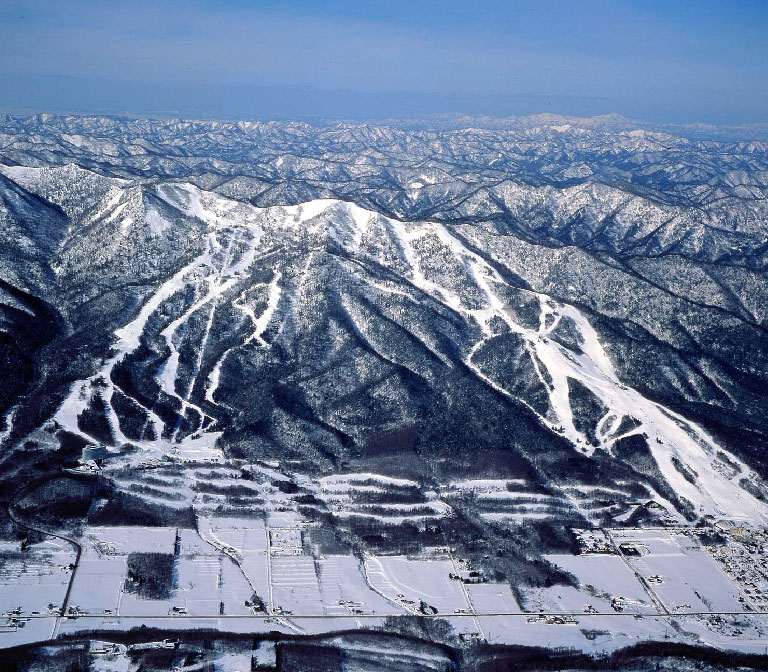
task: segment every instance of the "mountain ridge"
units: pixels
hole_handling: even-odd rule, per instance
[[[121,422],[120,414],[111,406],[111,399],[117,390],[121,398],[125,395],[126,390],[124,386],[119,388],[114,387],[115,371],[122,372],[124,360],[129,359],[139,347],[143,352],[148,346],[152,351],[156,346],[152,345],[159,336],[165,344],[158,352],[159,360],[154,357],[141,366],[158,366],[151,361],[159,361],[159,368],[155,368],[159,395],[164,399],[160,404],[160,414],[145,403],[147,399],[146,393],[139,395],[138,403],[151,420],[154,442],[163,440],[170,441],[166,450],[171,448],[177,439],[185,432],[190,436],[195,433],[195,426],[201,431],[214,417],[211,410],[206,410],[198,404],[206,402],[214,406],[218,406],[218,395],[233,383],[225,382],[222,387],[222,376],[225,381],[232,378],[225,361],[226,355],[233,348],[225,349],[217,360],[206,362],[209,356],[205,351],[211,329],[214,324],[214,316],[218,308],[216,302],[210,312],[206,323],[200,323],[195,327],[201,334],[202,340],[193,348],[199,351],[197,365],[182,356],[183,341],[176,342],[177,330],[210,302],[220,300],[215,297],[227,292],[239,282],[239,275],[252,265],[247,260],[256,258],[257,250],[261,245],[261,236],[265,236],[274,240],[266,244],[265,254],[274,256],[277,249],[286,248],[285,243],[280,243],[281,237],[288,235],[290,240],[296,240],[287,247],[295,250],[297,244],[306,245],[305,260],[301,262],[308,265],[303,273],[307,273],[309,268],[316,263],[313,259],[325,259],[320,266],[316,267],[323,284],[316,286],[321,293],[313,292],[313,296],[318,297],[330,288],[336,288],[334,274],[341,273],[346,282],[354,282],[345,289],[332,289],[328,296],[331,301],[321,314],[335,315],[338,310],[341,321],[337,323],[343,328],[351,329],[352,338],[363,346],[363,351],[374,352],[378,358],[384,355],[385,366],[405,367],[404,371],[410,376],[414,374],[423,381],[435,380],[428,385],[433,386],[439,378],[434,378],[438,370],[447,365],[451,369],[458,362],[462,370],[467,370],[487,387],[491,388],[494,392],[524,406],[540,422],[551,431],[559,426],[563,426],[564,436],[574,445],[582,444],[583,448],[588,453],[593,450],[591,443],[599,440],[595,437],[594,430],[589,430],[587,435],[583,433],[586,429],[578,430],[572,424],[569,397],[576,393],[569,389],[570,380],[587,380],[577,373],[578,369],[570,369],[573,378],[561,378],[558,385],[553,385],[553,376],[558,372],[573,366],[568,361],[580,361],[579,358],[584,356],[583,346],[585,337],[591,344],[590,367],[598,367],[594,370],[603,372],[597,375],[606,381],[615,380],[616,375],[605,353],[599,343],[597,335],[581,313],[565,304],[555,304],[556,320],[569,324],[568,329],[562,336],[558,334],[556,325],[545,325],[552,309],[545,307],[545,302],[552,300],[548,298],[536,300],[541,304],[538,309],[539,313],[538,336],[535,331],[529,332],[514,319],[510,321],[505,317],[507,309],[494,298],[494,293],[488,284],[503,286],[506,292],[514,290],[530,297],[540,296],[530,289],[531,276],[528,270],[527,288],[518,288],[507,285],[506,281],[494,268],[502,268],[521,279],[530,265],[529,261],[516,268],[511,263],[509,254],[500,257],[488,248],[488,242],[478,240],[479,229],[465,224],[463,234],[471,233],[470,240],[474,237],[475,249],[482,249],[483,256],[467,247],[447,229],[445,224],[427,222],[411,224],[388,218],[372,211],[368,211],[352,203],[330,199],[319,199],[295,206],[275,206],[268,208],[259,208],[221,197],[215,193],[202,191],[190,184],[173,182],[149,184],[140,187],[140,192],[133,191],[136,187],[120,185],[118,191],[114,192],[114,185],[104,192],[105,184],[102,188],[103,200],[92,205],[97,214],[79,213],[89,225],[84,229],[75,226],[71,227],[70,234],[77,238],[89,234],[105,241],[108,247],[110,245],[95,226],[100,222],[108,226],[108,230],[123,231],[121,240],[127,235],[134,239],[148,242],[159,240],[162,248],[167,250],[171,240],[164,237],[177,228],[184,232],[179,234],[186,239],[193,239],[207,236],[207,252],[203,251],[203,256],[193,257],[191,261],[174,272],[171,278],[161,282],[159,297],[156,282],[152,273],[144,280],[150,297],[148,304],[146,298],[142,300],[144,305],[139,317],[145,322],[137,326],[129,326],[136,321],[119,327],[117,331],[119,343],[128,338],[128,345],[117,346],[118,356],[113,356],[106,360],[106,369],[89,378],[91,387],[97,378],[104,380],[97,387],[108,392],[99,392],[99,398],[103,400],[108,410],[107,423],[113,437],[108,443],[113,443],[117,447],[124,444],[135,443],[136,439],[131,439],[123,433],[122,427],[127,421],[124,417]],[[281,329],[288,329],[286,339],[282,345],[283,350],[292,343],[293,355],[289,355],[289,360],[294,359],[301,366],[315,367],[313,356],[303,354],[301,349],[295,350],[295,344],[304,340],[296,330],[297,326],[302,331],[307,328],[303,323],[307,318],[304,312],[305,308],[297,309],[297,306],[305,305],[296,293],[296,286],[292,286],[291,281],[282,269],[279,273],[273,269],[271,280],[264,279],[264,284],[250,289],[246,288],[240,295],[240,299],[226,299],[227,311],[236,311],[247,317],[253,325],[254,330],[246,339],[246,344],[253,341],[261,348],[274,346],[274,333],[269,325],[276,320],[283,325]],[[213,282],[212,289],[198,296],[179,316],[178,320],[171,323],[155,336],[144,334],[145,325],[151,320],[153,312],[165,302],[171,301],[179,292],[181,288],[176,286],[187,273],[192,273],[192,267],[202,268],[215,263],[223,264],[215,277],[205,282]],[[463,324],[463,320],[469,320],[449,341],[445,341],[446,334],[434,333],[432,326],[425,331],[421,327],[414,330],[415,325],[403,322],[401,317],[392,323],[393,316],[388,309],[381,313],[381,295],[382,289],[386,295],[405,297],[397,300],[405,301],[404,306],[408,306],[410,311],[417,305],[425,301],[431,306],[429,310],[432,315],[424,325],[430,324],[440,312],[447,311],[441,319],[450,318],[448,324],[459,317],[462,322],[455,325]],[[349,450],[343,446],[351,439],[354,445],[361,446],[361,438],[352,439],[349,428],[344,429],[344,421],[340,426],[337,420],[332,420],[333,415],[327,415],[331,408],[324,410],[325,404],[322,397],[305,397],[306,401],[299,403],[308,404],[307,410],[314,408],[306,418],[302,420],[299,414],[299,426],[309,420],[319,428],[321,433],[320,443],[326,445],[320,452],[343,455]],[[495,379],[500,373],[492,373],[497,368],[486,369],[490,365],[497,367],[495,355],[491,354],[491,360],[487,360],[486,352],[489,343],[494,346],[506,340],[513,348],[512,352],[518,351],[524,359],[519,361],[518,365],[520,372],[533,365],[528,375],[533,376],[526,385],[534,385],[526,391],[522,388],[512,394],[505,386],[509,383],[501,384]],[[87,402],[84,406],[72,394],[81,394],[76,386],[54,417],[59,427],[74,435],[82,435],[85,441],[97,438],[82,429],[82,418],[92,401]],[[77,281],[78,275],[71,275],[72,272],[89,274],[91,269],[99,267],[99,253],[94,256],[93,247],[86,247],[87,258],[78,256],[72,249],[72,243],[65,243],[62,248],[63,258],[62,265],[58,272],[67,284],[76,279],[75,284],[82,287],[82,281]],[[358,290],[349,291],[361,281],[357,276],[358,271],[353,270],[359,262],[364,262],[363,270],[366,264],[372,262],[376,264],[376,268],[385,268],[389,274],[380,280],[374,280],[371,286],[368,271],[364,269],[363,283]],[[262,314],[257,314],[254,308],[247,307],[250,301],[247,297],[249,292],[255,291],[261,286],[267,289],[265,298],[257,299],[264,307]],[[139,194],[140,203],[147,204],[142,211],[132,210],[126,204],[132,201],[121,201],[121,195],[129,192]],[[407,339],[393,351],[388,350],[392,347],[383,344],[389,342],[380,340],[386,333],[386,338]],[[231,260],[214,262],[213,259],[221,258],[222,253],[225,259],[229,259],[229,255],[246,255],[239,265],[231,266]],[[190,249],[190,253],[182,253],[181,257],[172,256],[174,268],[178,269],[184,260],[195,254]],[[457,361],[456,343],[462,342],[454,340],[464,331],[460,339],[472,338],[465,346],[459,346],[460,350],[468,354],[458,356]],[[523,341],[512,339],[504,336],[505,331],[511,329],[513,333],[522,329]],[[555,339],[556,347],[552,351],[549,346],[535,345],[536,340],[547,342],[551,333]],[[127,267],[137,270],[132,259],[138,254],[142,254],[140,246],[127,260]],[[572,257],[574,253],[566,248],[557,248],[553,251],[560,256]],[[227,248],[222,247],[223,243],[218,241],[216,232],[220,230],[228,237]],[[491,331],[485,331],[485,337],[469,336],[478,326]],[[105,285],[103,276],[99,276],[98,289],[94,288],[91,292],[98,291],[103,292],[105,287],[109,287],[109,282]],[[613,410],[613,423],[617,423],[628,413],[619,413]],[[337,440],[332,438],[335,431],[340,431],[341,443],[336,448],[332,448]],[[483,326],[483,321],[500,319],[499,324],[492,327]],[[198,377],[198,369],[200,374],[206,373],[208,382],[201,387]],[[231,338],[243,328],[244,324],[241,320],[233,335],[220,334],[225,338]],[[330,352],[335,351],[331,341],[327,341],[325,336],[320,336],[320,342],[326,342]],[[404,421],[404,416],[396,414],[392,418],[397,418],[394,428]],[[89,292],[81,289],[77,293],[80,299],[90,296]],[[537,375],[536,371],[539,366],[545,366],[548,375],[543,377],[540,371]],[[164,204],[172,209],[164,211],[167,219],[157,211]],[[705,471],[700,463],[697,464],[698,469],[693,469],[704,478]],[[194,280],[195,293],[199,294],[200,280]],[[620,383],[607,383],[616,393]],[[548,399],[540,412],[535,406],[541,404],[548,395]],[[590,394],[594,394],[595,390],[588,387],[590,383],[594,387],[594,374],[586,388],[591,389]],[[369,331],[373,323],[382,324],[384,331],[378,325],[374,331]],[[392,332],[386,323],[397,324],[396,331]],[[225,407],[238,408],[228,401],[222,400]],[[704,490],[718,491],[711,482]],[[323,321],[317,325],[323,330],[317,334],[323,334],[328,327],[323,327]],[[107,257],[107,267],[114,268],[114,262]],[[682,435],[677,435],[677,442],[688,442]],[[743,462],[739,468],[745,474],[749,473]],[[607,419],[611,408],[604,406],[604,414]],[[364,298],[369,291],[374,291],[374,298]],[[479,356],[483,364],[476,364],[474,360],[475,356]],[[310,391],[300,386],[302,397]],[[674,477],[674,472],[666,471],[666,478]],[[246,224],[251,221],[264,221],[264,224]],[[272,334],[272,342],[265,340],[266,334]],[[171,271],[167,269],[162,275],[166,278]],[[550,441],[561,440],[550,434]],[[179,380],[187,380],[180,389]],[[208,233],[204,235],[203,225],[207,226]],[[401,353],[394,358],[392,358],[392,352]],[[686,489],[686,485],[678,484],[678,488]],[[281,264],[285,264],[287,259],[283,256]],[[542,364],[547,358],[551,360],[548,364]],[[553,420],[546,419],[554,412]],[[640,430],[636,429],[629,432],[637,434]],[[751,495],[747,494],[743,495],[749,501]],[[495,265],[490,265],[485,259],[489,259]],[[193,368],[184,372],[184,366]],[[134,226],[139,224],[144,228],[138,229]],[[504,240],[517,240],[504,236]],[[193,420],[194,415],[198,415],[198,421]],[[176,420],[170,421],[175,412]],[[30,172],[24,173],[29,180]],[[712,439],[702,438],[705,443]],[[522,310],[525,303],[515,311]],[[239,361],[240,355],[236,354],[236,361]],[[193,445],[197,445],[197,440],[192,440]],[[337,464],[336,460],[342,459],[337,457],[332,461]],[[738,459],[732,456],[727,459],[734,460]],[[616,441],[608,439],[611,445]],[[752,506],[760,507],[754,501]],[[665,498],[658,492],[657,497]],[[405,354],[405,359],[397,359]],[[471,227],[471,231],[466,231],[467,227]],[[374,279],[378,272],[374,270]],[[447,351],[444,347],[450,343]],[[170,347],[170,359],[167,355]],[[134,216],[139,220],[134,223]],[[134,415],[140,411],[133,410]],[[524,310],[535,310],[530,307]],[[525,337],[526,333],[534,334]],[[353,267],[348,265],[354,261]],[[560,408],[559,413],[554,407]],[[367,227],[373,227],[370,232]],[[317,336],[311,339],[317,341]],[[605,435],[610,438],[610,432]],[[676,506],[671,506],[674,512]],[[526,350],[531,354],[525,355]],[[128,222],[127,229],[124,222]],[[362,249],[368,251],[363,254]],[[325,275],[330,271],[332,275]],[[489,279],[482,279],[485,275]],[[450,327],[451,331],[457,327]],[[414,345],[407,345],[410,341]],[[285,419],[279,421],[284,424]],[[542,430],[535,430],[535,434]],[[710,512],[717,510],[710,508]],[[425,298],[418,299],[419,295]],[[586,364],[581,363],[579,368]],[[317,395],[316,391],[310,394]],[[133,396],[134,402],[138,400]],[[162,289],[169,286],[168,290]],[[434,313],[436,308],[439,313]],[[271,440],[276,440],[273,435]],[[691,445],[688,450],[693,450]],[[371,312],[375,305],[375,311]],[[535,382],[538,376],[539,382]],[[412,303],[415,298],[416,304]],[[522,344],[523,349],[519,350]],[[106,437],[102,435],[102,440]],[[438,303],[434,304],[435,299]],[[104,383],[107,387],[103,388]]]

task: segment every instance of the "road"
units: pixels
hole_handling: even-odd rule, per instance
[[[36,479],[17,490],[9,500],[6,510],[11,521],[16,525],[24,529],[61,540],[72,545],[75,550],[76,555],[67,589],[60,608],[60,616],[56,618],[52,634],[52,639],[56,636],[60,623],[61,617],[66,613],[82,553],[82,547],[76,540],[29,524],[23,521],[14,513],[13,509],[16,503],[42,485],[49,481],[62,476],[61,472],[55,472]]]
[[[415,618],[465,618],[511,616],[520,617],[566,617],[581,618],[604,617],[652,619],[657,618],[715,616],[733,616],[768,617],[768,612],[722,611],[718,612],[702,611],[671,611],[666,613],[592,612],[540,612],[511,611],[507,612],[489,612],[420,614],[399,612],[393,613],[358,614],[290,614],[289,619],[358,619]],[[93,614],[78,614],[69,620],[86,619],[97,619],[111,621],[126,619],[144,619],[181,621],[187,619],[229,620],[227,619],[276,620],[287,618],[274,615],[248,615],[228,614],[222,615],[218,613],[208,615],[202,614],[167,615],[147,614],[115,615]],[[21,615],[25,619],[42,619],[54,617],[44,614],[37,615]]]

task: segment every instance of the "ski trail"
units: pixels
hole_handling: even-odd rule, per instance
[[[186,265],[160,286],[142,307],[135,319],[114,331],[117,341],[112,347],[113,355],[103,363],[98,372],[86,379],[73,383],[68,394],[52,418],[66,430],[81,437],[92,444],[93,438],[80,431],[77,418],[88,405],[90,398],[88,392],[96,383],[103,386],[102,395],[111,401],[114,388],[112,373],[116,365],[139,347],[141,336],[151,315],[156,311],[161,304],[183,288],[187,277],[209,260],[209,250],[207,250]],[[117,440],[125,441],[110,402],[109,421]],[[153,414],[149,418],[155,423],[163,424],[159,417]],[[140,441],[143,446],[148,442]]]
[[[205,400],[211,403],[218,404],[215,400],[214,395],[220,384],[221,370],[226,358],[233,348],[228,348],[222,355],[215,364],[208,378],[208,385],[205,394]]]
[[[267,305],[264,311],[257,317],[254,310],[242,300],[242,294],[233,305],[246,315],[252,323],[253,327],[253,331],[246,339],[243,344],[247,344],[255,340],[263,347],[268,347],[269,344],[261,337],[268,326],[278,306],[282,293],[280,282],[282,278],[282,273],[278,270],[268,286],[268,296]]]
[[[15,416],[18,409],[18,405],[14,405],[8,409],[3,419],[5,425],[4,429],[0,433],[0,447],[7,441],[8,441],[13,431]]]
[[[112,402],[114,390],[111,380],[114,365],[138,348],[149,319],[170,296],[190,285],[196,289],[194,304],[161,332],[171,353],[155,376],[163,391],[179,401],[182,416],[190,409],[199,414],[203,425],[207,416],[192,400],[211,329],[215,328],[216,306],[223,293],[231,291],[254,262],[264,222],[274,229],[302,234],[330,224],[330,235],[353,251],[359,251],[373,216],[385,226],[408,269],[405,275],[408,295],[415,301],[430,299],[471,325],[472,342],[466,345],[465,363],[480,380],[508,399],[516,398],[472,361],[481,346],[497,334],[492,322],[501,319],[511,332],[521,337],[538,379],[548,394],[550,410],[545,418],[528,406],[546,427],[560,432],[575,446],[590,456],[595,449],[575,426],[568,379],[578,381],[592,391],[608,410],[598,422],[599,447],[610,452],[616,441],[621,421],[626,415],[637,419],[639,426],[622,435],[643,434],[664,478],[681,499],[691,501],[698,515],[731,516],[768,521],[768,506],[738,484],[742,478],[758,480],[745,463],[721,448],[702,428],[622,383],[589,320],[577,309],[530,290],[518,290],[539,301],[540,323],[533,328],[521,323],[507,306],[506,280],[480,255],[470,250],[443,225],[435,223],[412,224],[374,215],[357,206],[324,199],[265,212],[183,184],[158,186],[158,195],[182,211],[205,222],[209,228],[205,250],[153,292],[132,321],[116,331],[113,352],[93,377],[74,384],[54,417],[63,427],[80,435],[77,420],[100,380],[108,418],[117,442],[123,439]],[[286,312],[280,324],[281,335],[289,342],[296,329],[294,309],[312,299],[307,296],[316,250],[311,250],[298,277],[289,279],[276,272],[269,285],[266,309],[258,316],[241,294],[232,304],[249,319],[253,329],[244,342],[268,347],[263,337],[280,305]],[[459,264],[476,297],[468,304],[461,288],[443,285],[420,261],[421,248],[413,243],[424,236],[435,236]],[[207,316],[190,383],[177,392],[180,344],[194,312],[208,309]],[[229,348],[214,365],[205,386],[205,399],[213,404]],[[566,347],[555,341],[566,317],[580,340],[580,350]],[[723,453],[739,473],[729,475],[714,465],[719,453]],[[331,207],[338,207],[338,221],[324,218],[302,226]],[[231,256],[241,236],[251,236],[245,250]],[[149,421],[167,430],[156,415],[148,415]],[[180,428],[178,419],[172,437],[178,440]]]
[[[556,303],[546,295],[530,292],[540,302],[541,316],[539,328],[535,331],[518,324],[505,308],[504,303],[493,290],[493,285],[505,285],[504,281],[482,257],[470,251],[441,225],[430,222],[409,233],[404,223],[390,220],[390,228],[405,258],[411,266],[410,281],[417,287],[450,309],[476,322],[485,336],[469,350],[466,362],[479,378],[501,394],[512,397],[503,387],[482,373],[472,362],[472,357],[488,336],[487,321],[494,316],[500,316],[511,330],[525,338],[538,374],[549,394],[551,406],[564,435],[588,454],[594,450],[582,433],[576,430],[568,390],[568,377],[573,378],[592,390],[616,418],[611,427],[614,432],[624,415],[635,417],[642,425],[626,434],[645,433],[648,437],[648,445],[664,477],[679,496],[693,503],[699,515],[741,516],[768,522],[768,506],[737,484],[740,478],[754,478],[754,474],[745,463],[722,448],[696,424],[649,400],[635,390],[621,383],[608,356],[588,320],[575,307]],[[483,295],[488,308],[472,310],[465,306],[457,294],[427,279],[420,268],[410,241],[431,233],[436,235],[462,263]],[[571,351],[548,338],[565,316],[573,320],[581,338],[581,354]],[[712,466],[718,450],[727,455],[741,471],[729,479]],[[696,483],[689,482],[675,466],[675,459],[696,472]],[[546,370],[552,382],[548,385],[538,368],[537,359]],[[556,423],[548,421],[536,413],[548,427],[555,429]]]
[[[222,295],[233,287],[239,281],[239,275],[248,269],[254,262],[258,245],[263,232],[261,228],[250,230],[250,238],[247,249],[238,259],[233,250],[239,245],[244,235],[239,229],[230,236],[221,266],[213,278],[208,278],[209,292],[203,299],[199,301],[184,315],[163,331],[169,346],[173,347],[173,336],[180,326],[188,321],[192,314],[209,302],[210,308],[204,332],[197,347],[196,359],[186,392],[183,396],[175,393],[175,376],[173,383],[174,394],[180,399],[182,405],[172,437],[172,442],[176,441],[184,418],[188,409],[192,409],[200,415],[200,427],[202,428],[209,416],[198,406],[190,401],[191,396],[194,391],[206,349],[218,304]],[[174,368],[178,366],[178,351],[174,348],[172,355]],[[212,244],[222,249],[215,234],[212,232]],[[206,392],[206,399],[213,395]],[[216,374],[220,376],[220,365]]]
[[[220,282],[230,262],[232,248],[236,243],[237,237],[233,236],[229,239],[224,260],[220,269],[216,270],[211,254],[211,266],[215,271],[214,277],[203,278],[209,285],[208,292],[179,317],[168,325],[161,333],[171,351],[170,355],[158,373],[157,379],[166,393],[180,401],[180,408],[171,438],[172,443],[177,441],[178,435],[187,411],[191,409],[200,416],[200,426],[202,427],[209,416],[198,406],[189,400],[193,390],[210,331],[218,300],[227,283]],[[180,353],[174,341],[179,330],[182,326],[186,329],[191,317],[209,303],[210,307],[204,332],[197,352],[196,361],[187,390],[183,396],[176,391]],[[222,249],[215,232],[210,232],[208,240],[209,249],[220,253]]]
[[[105,404],[105,412],[116,443],[129,442],[121,430],[112,402],[115,387],[112,381],[114,367],[138,348],[149,320],[165,301],[189,285],[207,281],[211,286],[205,297],[183,316],[172,323],[172,328],[162,331],[171,352],[155,377],[164,392],[180,400],[183,413],[190,407],[199,413],[203,423],[206,416],[202,410],[183,396],[176,394],[175,385],[179,354],[173,341],[173,334],[193,313],[231,288],[238,280],[238,276],[253,263],[262,231],[255,221],[261,209],[250,207],[243,209],[242,204],[217,196],[204,197],[203,193],[193,185],[179,185],[158,186],[157,194],[176,208],[207,223],[209,227],[204,250],[153,291],[134,319],[114,331],[116,341],[112,347],[112,353],[95,374],[86,379],[73,383],[67,395],[52,418],[62,427],[92,443],[93,438],[79,430],[78,417],[90,402],[93,390],[98,387]],[[216,259],[223,251],[217,239],[217,232],[240,234],[247,231],[251,236],[251,243],[235,264],[226,261],[221,269],[217,268]],[[161,445],[165,424],[155,412],[134,399],[147,415],[141,439],[137,442],[143,449]],[[106,205],[98,211],[101,217],[119,202],[122,191],[119,187],[110,191]],[[156,437],[149,441],[144,438],[151,422]],[[234,236],[230,235],[227,242],[232,245]],[[194,380],[187,394],[191,395],[194,385]],[[113,217],[120,215],[113,210]]]
[[[199,406],[190,402],[190,398],[194,389],[200,367],[210,331],[217,304],[215,300],[210,302],[211,306],[209,311],[203,336],[197,354],[195,363],[191,377],[184,395],[176,395],[181,401],[181,407],[178,414],[177,421],[171,436],[171,443],[176,442],[184,419],[188,410],[191,409],[200,416],[200,428],[204,427],[206,420],[211,417],[205,413]],[[176,350],[173,354],[175,368],[178,368],[178,360],[179,354]],[[175,377],[172,383],[174,390],[176,382]]]
[[[258,343],[264,347],[269,346],[262,337],[274,314],[280,301],[281,293],[280,281],[282,277],[282,273],[278,271],[269,286],[268,291],[268,301],[267,306],[262,314],[254,323],[254,332],[246,342],[255,339]]]
[[[266,308],[261,315],[257,317],[254,311],[244,301],[244,292],[231,304],[245,314],[252,322],[253,330],[243,343],[226,349],[216,362],[209,375],[205,394],[205,398],[208,402],[216,404],[214,395],[219,386],[222,367],[228,355],[236,348],[250,343],[255,340],[262,348],[270,345],[261,337],[271,321],[279,304],[282,293],[280,282],[283,274],[278,270],[268,287],[268,299]]]
[[[548,353],[551,358],[552,368],[561,367],[590,388],[617,416],[630,415],[638,419],[642,426],[626,434],[642,432],[648,436],[648,445],[663,475],[677,493],[697,506],[698,513],[718,516],[739,515],[766,520],[766,505],[744,490],[733,480],[752,475],[751,470],[740,460],[729,454],[729,458],[740,467],[741,473],[731,479],[725,477],[714,468],[713,461],[717,452],[723,450],[700,427],[667,408],[650,401],[637,391],[621,383],[593,328],[582,314],[572,306],[560,306],[561,313],[574,320],[584,341],[582,345],[583,355],[565,356],[562,348],[549,348]],[[696,483],[690,483],[674,465],[675,458],[697,473]]]

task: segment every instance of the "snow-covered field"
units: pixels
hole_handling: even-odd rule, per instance
[[[742,596],[737,587],[720,569],[713,558],[691,534],[669,532],[660,530],[616,530],[611,533],[617,544],[628,544],[638,549],[640,556],[626,555],[627,561],[649,584],[666,609],[672,612],[742,612],[745,608],[738,598]]]
[[[49,614],[49,604],[57,608],[62,604],[71,575],[70,565],[75,562],[75,554],[70,544],[55,539],[37,544],[25,551],[21,550],[19,544],[3,544],[0,565],[0,614],[8,613],[20,607],[23,614]]]
[[[234,632],[275,630],[298,633],[322,632],[379,624],[392,615],[415,615],[445,618],[459,635],[483,637],[491,642],[570,646],[586,650],[608,650],[651,638],[689,641],[691,636],[714,645],[757,651],[768,626],[766,615],[745,610],[741,588],[725,572],[693,532],[677,529],[612,529],[598,539],[597,532],[583,533],[586,552],[582,555],[549,555],[545,559],[574,576],[576,585],[522,589],[520,605],[508,584],[489,581],[474,583],[457,580],[467,565],[442,547],[417,556],[377,555],[366,556],[309,554],[302,538],[307,528],[267,526],[262,520],[211,517],[199,520],[199,531],[172,528],[90,527],[84,536],[83,555],[76,573],[70,603],[78,618],[60,620],[47,606],[62,599],[70,576],[67,565],[74,560],[72,551],[61,543],[45,542],[25,552],[23,560],[3,564],[0,574],[0,602],[7,624],[0,632],[0,647],[44,639],[54,631],[73,633],[85,628],[126,629],[138,621],[163,627],[211,627]],[[166,599],[147,599],[126,588],[127,554],[154,552],[174,555],[174,589]],[[623,552],[594,552],[607,547],[608,540]],[[24,620],[24,627],[10,627],[13,618]],[[685,618],[685,630],[673,625]],[[254,592],[263,604],[253,603]],[[19,614],[8,613],[21,606]]]
[[[635,613],[641,614],[656,613],[649,597],[631,570],[618,555],[549,555],[544,557],[554,565],[572,574],[579,580],[580,588],[565,586],[525,591],[527,607],[532,610],[583,612],[589,605],[598,612]],[[612,602],[619,610],[613,609]]]
[[[365,571],[370,585],[393,604],[398,605],[405,613],[424,613],[424,609],[420,609],[420,602],[435,609],[441,614],[451,614],[457,609],[466,609],[470,607],[459,581],[451,580],[448,576],[456,571],[451,559],[415,559],[399,556],[368,556],[365,561]]]

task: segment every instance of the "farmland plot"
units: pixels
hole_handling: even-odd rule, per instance
[[[599,612],[657,613],[648,595],[634,574],[620,557],[615,555],[549,555],[544,558],[564,570],[574,575],[579,581],[580,587],[560,586],[538,590],[526,591],[527,606],[535,611],[542,608],[548,611],[567,612],[580,612],[590,605]]]
[[[431,613],[451,614],[458,609],[463,610],[472,608],[468,603],[459,581],[452,580],[449,575],[455,572],[453,563],[446,559],[414,559],[402,556],[367,556],[365,563],[365,569],[370,585],[393,603],[409,613],[419,613],[430,607],[437,611]]]
[[[254,591],[265,603],[270,592],[268,557],[269,532],[263,521],[254,519],[232,518],[199,518],[198,523],[201,536],[211,545],[227,555],[236,563],[242,573],[250,589],[247,595],[244,595],[241,601],[249,597]]]
[[[116,557],[88,558],[81,559],[69,603],[80,611],[90,614],[118,613],[127,569],[125,556]]]
[[[48,613],[48,604],[59,606],[64,598],[71,574],[70,565],[75,561],[75,554],[71,545],[59,540],[50,540],[33,546],[21,552],[18,544],[4,544],[2,558],[0,562],[0,614],[21,607],[21,614]]]
[[[298,555],[296,556],[276,556],[271,558],[271,570],[273,609],[308,615],[320,615],[324,613],[322,598],[319,584],[315,569],[315,560],[310,556]]]
[[[633,568],[643,576],[666,609],[672,612],[743,612],[739,591],[723,572],[716,562],[694,536],[663,530],[611,531],[615,540],[625,548],[633,549],[626,557]]]
[[[395,608],[392,603],[371,588],[366,582],[360,561],[355,556],[346,556],[334,555],[322,557],[317,559],[318,574],[325,613],[331,615],[355,613],[361,612],[365,614],[390,614],[394,612]]]

